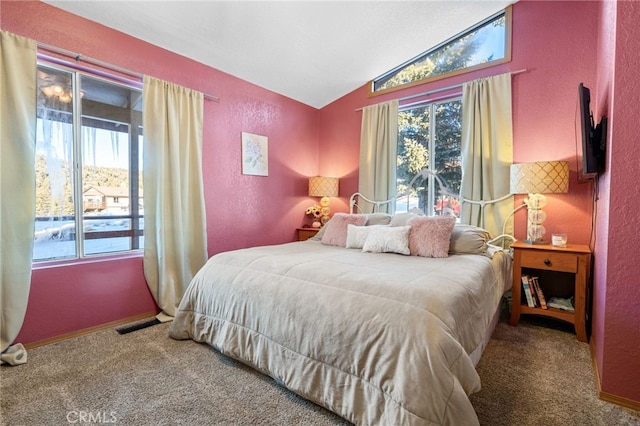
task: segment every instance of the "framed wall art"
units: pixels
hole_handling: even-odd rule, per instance
[[[242,174],[249,175],[268,176],[268,138],[265,136],[242,132]]]

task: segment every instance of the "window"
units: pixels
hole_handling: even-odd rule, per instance
[[[454,215],[459,218],[460,206],[457,198],[448,194],[459,194],[462,173],[461,162],[461,144],[462,102],[461,97],[423,105],[405,110],[401,109],[399,115],[397,169],[397,194],[402,194],[406,192],[411,181],[422,169],[427,168],[436,173],[446,188],[442,188],[433,175],[417,178],[407,196],[398,198],[396,205],[396,212],[403,212],[418,208],[428,215]]]
[[[457,36],[450,39],[402,65],[373,80],[371,88],[373,94],[383,93],[471,71],[510,61],[510,38],[511,8],[489,18]]]
[[[38,261],[66,259],[143,249],[142,130],[142,91],[70,69],[42,64],[38,67],[38,87],[36,161],[36,215],[33,260]]]

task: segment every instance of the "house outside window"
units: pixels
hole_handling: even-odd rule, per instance
[[[462,174],[461,155],[462,104],[461,97],[443,101],[435,102],[400,110],[399,115],[397,169],[397,194],[409,193],[405,196],[400,196],[396,202],[396,212],[403,212],[418,209],[427,215],[452,215],[459,218],[460,212],[460,205],[457,197],[459,193]],[[417,178],[411,188],[407,186],[424,167],[434,172],[438,178],[430,174],[425,178]]]
[[[38,67],[38,91],[36,157],[36,215],[33,258],[35,262],[79,258],[139,250],[144,247],[143,227],[142,154],[142,94],[140,89],[117,83],[66,67],[41,63]]]
[[[511,7],[486,19],[460,34],[449,39],[390,71],[373,80],[370,87],[371,94],[382,94],[476,70],[511,61]]]

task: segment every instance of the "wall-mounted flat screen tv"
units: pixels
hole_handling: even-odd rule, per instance
[[[595,125],[590,106],[591,97],[589,88],[580,83],[578,90],[578,106],[577,111],[579,115],[575,121],[579,128],[576,136],[580,138],[582,175],[583,179],[593,178],[604,169],[606,146],[607,122],[607,118],[603,116],[599,123]]]

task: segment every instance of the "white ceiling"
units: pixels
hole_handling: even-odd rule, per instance
[[[418,55],[504,8],[516,0],[330,1],[100,1],[43,0],[52,5],[115,29],[314,107],[320,108],[358,88],[374,78]]]

